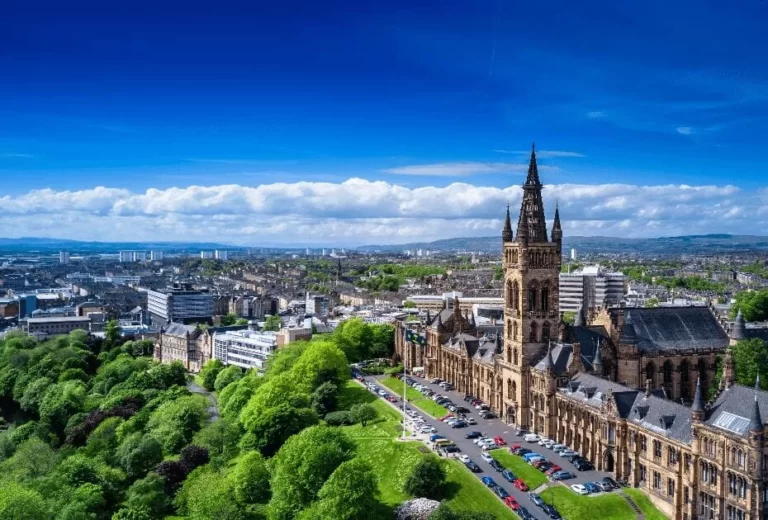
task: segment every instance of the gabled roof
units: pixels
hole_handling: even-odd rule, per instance
[[[666,350],[723,350],[729,345],[729,338],[712,313],[705,307],[658,307],[656,308],[629,308],[623,309],[625,316],[629,315],[636,335],[638,349],[642,351],[651,352]],[[609,311],[613,314],[621,312],[620,308]]]
[[[200,328],[190,325],[186,325],[182,323],[173,322],[164,327],[163,333],[169,335],[181,337],[186,336],[188,332],[192,338],[201,332]]]
[[[643,392],[638,391],[630,413],[626,419],[658,434],[669,437],[685,444],[690,444],[692,440],[692,433],[691,424],[692,412],[690,408],[681,404],[667,399],[654,393],[648,396]]]

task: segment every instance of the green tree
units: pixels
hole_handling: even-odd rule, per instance
[[[367,424],[367,422],[376,419],[377,415],[378,415],[376,410],[371,404],[365,403],[360,403],[353,405],[350,411],[354,420],[361,423],[364,428]]]
[[[105,326],[104,333],[105,331],[104,346],[105,350],[109,350],[118,345],[119,339],[120,339],[121,329],[117,320],[113,319],[109,320]]]
[[[46,520],[50,518],[50,514],[47,510],[45,501],[39,493],[14,482],[5,481],[0,487],[0,519],[7,520]]]
[[[421,460],[415,467],[404,483],[404,491],[410,495],[417,497],[429,498],[434,499],[440,497],[445,485],[446,479],[446,473],[439,460],[434,457],[430,456]]]
[[[562,315],[562,321],[567,324],[569,325],[573,325],[575,321],[575,313],[570,311],[564,311]]]
[[[248,505],[260,503],[268,503],[270,496],[270,491],[269,484],[270,474],[265,463],[264,459],[260,453],[256,451],[251,451],[240,457],[232,470],[228,475],[231,484],[235,499],[242,504]]]
[[[220,392],[228,385],[238,380],[242,377],[242,370],[238,367],[233,365],[225,368],[220,371],[216,377],[214,384],[214,388],[216,392]]]
[[[272,460],[272,474],[270,483],[273,494],[269,504],[269,520],[289,520],[314,501],[323,485],[340,464],[351,458],[355,446],[341,429],[324,426],[316,426],[307,429],[289,439]]]
[[[153,520],[158,517],[153,516],[149,508],[143,505],[139,505],[134,507],[125,507],[114,513],[111,520]]]
[[[355,520],[369,517],[378,507],[378,483],[375,475],[369,464],[361,459],[352,459],[339,465],[322,487],[318,494],[318,501],[308,510],[299,517],[302,519],[325,518],[337,520]]]
[[[768,288],[756,291],[746,291],[737,293],[735,297],[735,301],[730,310],[730,318],[735,318],[740,309],[744,318],[747,322],[756,321],[762,321],[768,319]]]
[[[235,500],[234,493],[230,480],[216,472],[211,466],[207,465],[194,470],[186,479],[175,500],[179,513],[183,514],[188,520],[209,520],[213,519],[230,520],[236,520],[245,519],[245,509]]]
[[[350,371],[347,359],[343,352],[331,341],[312,341],[291,369],[291,374],[294,384],[302,391],[309,394],[326,381],[339,385],[343,384],[350,376]]]
[[[151,436],[145,436],[140,432],[136,432],[125,439],[119,447],[116,453],[116,458],[119,464],[129,477],[134,478],[144,475],[163,460],[162,446],[156,439]]]
[[[195,435],[193,442],[207,449],[214,463],[224,462],[228,461],[237,455],[237,445],[242,435],[242,429],[236,417],[224,416],[217,421],[214,421],[206,426]]]
[[[339,390],[337,385],[328,381],[320,385],[311,395],[311,405],[313,410],[320,416],[324,416],[328,413],[336,410],[338,403],[338,398]]]
[[[659,306],[659,302],[658,298],[652,297],[645,302],[644,307],[649,308],[654,308]]]
[[[232,312],[231,312],[223,316],[222,317],[220,322],[222,326],[230,326],[235,324],[238,319],[238,315]]]
[[[280,316],[277,315],[267,316],[263,329],[265,331],[279,331],[282,326],[282,322]]]
[[[147,508],[152,518],[162,518],[167,511],[169,506],[168,500],[164,490],[164,482],[163,477],[155,473],[148,473],[146,477],[135,481],[127,491],[126,496],[125,505],[128,509],[137,510]]]
[[[224,365],[219,359],[210,359],[204,366],[200,372],[200,378],[202,381],[202,385],[206,390],[213,391],[215,390],[215,381],[219,374],[224,369]]]
[[[31,481],[43,476],[48,475],[55,467],[59,459],[58,455],[49,445],[38,438],[33,436],[19,444],[13,456],[9,459],[0,464],[0,472],[5,476],[10,477],[14,480],[19,481]]]
[[[46,392],[40,405],[40,416],[41,422],[48,426],[57,435],[62,436],[67,422],[71,416],[82,410],[85,403],[86,392],[84,384],[80,381],[69,381],[52,385]]]
[[[416,308],[416,304],[415,302],[410,300],[406,300],[403,304],[403,308],[409,309]]]
[[[174,453],[189,442],[194,434],[200,429],[208,417],[208,399],[201,395],[189,395],[165,403],[152,413],[147,424],[147,432],[162,445],[164,450],[169,453]]]
[[[305,407],[297,408],[288,403],[283,403],[277,406],[269,408],[260,413],[247,423],[247,431],[255,437],[256,442],[254,447],[266,456],[271,456],[293,435],[319,422],[318,416],[312,409]]]
[[[764,341],[758,338],[739,341],[736,345],[732,347],[732,353],[737,383],[748,386],[754,386],[758,374],[762,375],[761,380],[761,385],[763,389],[768,389],[768,377],[765,377],[765,367],[768,366],[768,344]]]

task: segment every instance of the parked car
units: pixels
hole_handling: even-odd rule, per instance
[[[589,493],[596,493],[601,491],[600,487],[595,483],[593,482],[588,482],[583,484]]]
[[[470,461],[470,459],[468,455],[464,454],[461,454],[463,455],[459,456],[459,460],[463,463],[471,462]]]
[[[462,428],[467,426],[467,424],[465,421],[461,420],[456,420],[458,421],[454,421],[451,425],[452,428]]]
[[[517,454],[522,457],[523,457],[528,454],[532,453],[532,451],[528,449],[524,448],[520,448],[522,449],[519,449]]]
[[[567,480],[573,478],[575,478],[575,475],[567,471],[562,470],[556,472],[551,475],[551,479],[554,481]]]
[[[496,416],[493,412],[486,410],[482,410],[478,415],[484,419],[486,419],[486,420],[495,418]]]
[[[481,457],[485,462],[489,463],[494,460],[492,456],[488,453],[482,453]]]
[[[574,463],[575,468],[579,471],[589,471],[594,469],[594,467],[589,461],[583,460],[578,460],[574,461]]]
[[[533,433],[528,433],[530,434],[527,434],[523,437],[526,442],[538,442],[539,438],[540,438],[538,435]]]
[[[520,504],[518,503],[514,497],[510,496],[506,498],[505,498],[504,502],[506,506],[510,507],[511,509],[516,511],[520,508]]]
[[[504,469],[501,473],[503,478],[509,482],[512,483],[517,479],[513,472],[507,469]]]
[[[555,443],[549,448],[556,452],[557,450],[567,448],[562,444]]]
[[[466,421],[468,425],[476,425],[477,423],[475,419],[471,417],[468,417]]]
[[[533,459],[538,457],[539,458],[544,458],[539,453],[531,451],[529,451],[529,452],[523,455],[522,454],[523,459],[527,462],[530,462],[532,458]]]
[[[578,484],[573,484],[575,485],[571,485],[571,489],[578,494],[583,495],[587,495],[590,493],[589,492],[584,485]]]
[[[444,439],[445,437],[439,434],[434,434],[430,436],[430,441],[433,442],[434,442],[439,439]]]
[[[491,477],[485,476],[480,480],[488,487],[495,486],[496,484],[493,478]]]
[[[545,472],[546,474],[551,476],[553,474],[559,471],[563,471],[561,467],[557,465],[551,465]]]
[[[610,484],[613,488],[614,489],[619,489],[620,487],[619,483],[617,481],[610,477],[604,477],[601,482],[606,482]]]
[[[529,489],[527,485],[522,479],[518,478],[514,483],[515,486],[518,490],[523,491],[528,491],[528,489]]]
[[[474,473],[478,473],[483,471],[482,470],[475,462],[471,461],[466,462],[465,465],[468,469]]]
[[[491,443],[487,443],[481,446],[482,449],[486,451],[494,450],[499,448],[499,446],[492,442]]]
[[[559,520],[562,518],[558,511],[551,505],[545,503],[541,506],[543,511],[552,519],[555,520]]]
[[[503,466],[497,461],[495,459],[489,462],[489,463],[492,468],[497,471],[500,472],[504,470]]]
[[[524,437],[527,433],[528,435],[529,431],[524,429],[518,429],[517,431],[516,429],[515,435],[519,437]]]
[[[465,414],[470,413],[470,410],[468,408],[461,406],[457,406],[457,410],[455,410],[459,413]]]
[[[612,490],[613,486],[609,483],[601,480],[594,483],[597,487],[599,487],[601,491],[608,492]]]
[[[521,506],[517,512],[517,513],[520,517],[523,520],[535,520],[535,518],[526,508]]]
[[[505,489],[498,485],[497,485],[495,486],[494,486],[493,490],[497,496],[503,500],[510,496],[508,492]]]
[[[502,446],[506,446],[507,444],[505,440],[500,436],[498,436],[494,438],[494,441],[497,445]]]
[[[545,437],[540,437],[538,443],[540,446],[544,446],[546,444],[544,443],[550,442],[550,439],[549,439]]]
[[[549,440],[543,444],[546,447],[550,449],[554,446],[555,442],[553,440]]]
[[[528,495],[530,499],[536,506],[541,507],[544,503],[543,499],[537,494],[532,492],[531,491]]]
[[[448,446],[443,449],[445,453],[456,453],[461,451],[457,446],[453,445],[449,446]]]
[[[468,439],[477,439],[482,437],[482,433],[477,431],[473,431],[466,434],[465,433],[465,438]]]

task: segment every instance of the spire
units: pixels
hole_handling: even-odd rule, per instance
[[[544,359],[544,365],[545,369],[549,369],[554,370],[554,364],[553,359],[551,353],[551,342],[549,342],[546,355]]]
[[[428,325],[431,324],[431,315],[429,310],[427,310],[426,313],[426,322]]]
[[[559,206],[560,205],[556,204],[556,208],[553,225],[552,234],[552,241],[557,242],[562,240],[562,230],[560,221],[559,210]]]
[[[438,313],[437,318],[436,328],[437,328],[439,332],[440,332],[443,327],[442,314],[440,313]]]
[[[584,303],[582,300],[579,310],[576,314],[574,318],[574,326],[578,327],[582,327],[586,325],[585,312],[584,307]]]
[[[703,413],[705,409],[701,386],[700,377],[697,380],[696,388],[691,410],[696,413]]]
[[[739,309],[735,320],[729,332],[730,339],[738,341],[741,340],[746,339],[746,326],[741,310]]]
[[[535,148],[533,148],[531,154],[530,162],[526,181],[523,187],[523,193],[517,233],[518,240],[525,242],[540,243],[544,243],[548,242],[547,232],[542,199],[541,195],[542,185],[539,179],[535,153]]]
[[[603,365],[601,351],[601,346],[599,340],[596,345],[596,350],[592,365],[593,365],[593,371],[599,376],[603,376]]]
[[[758,432],[763,431],[764,427],[759,408],[757,391],[759,388],[759,373],[756,379],[756,384],[754,396],[754,402],[751,413],[749,427],[749,431],[754,432]]]
[[[511,227],[510,208],[507,204],[506,215],[504,225],[502,232],[502,238],[503,242],[508,242],[513,240],[513,232]]]
[[[471,327],[475,328],[476,327],[476,323],[474,313],[470,313],[470,323]]]

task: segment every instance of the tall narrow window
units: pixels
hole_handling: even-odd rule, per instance
[[[537,326],[536,322],[532,322],[530,326],[529,341],[532,343],[537,343],[538,341],[538,333]]]
[[[528,291],[528,309],[531,311],[536,310],[537,292],[535,288],[530,288]]]
[[[542,311],[548,311],[549,309],[549,287],[545,287],[541,289],[541,298],[540,307]]]

